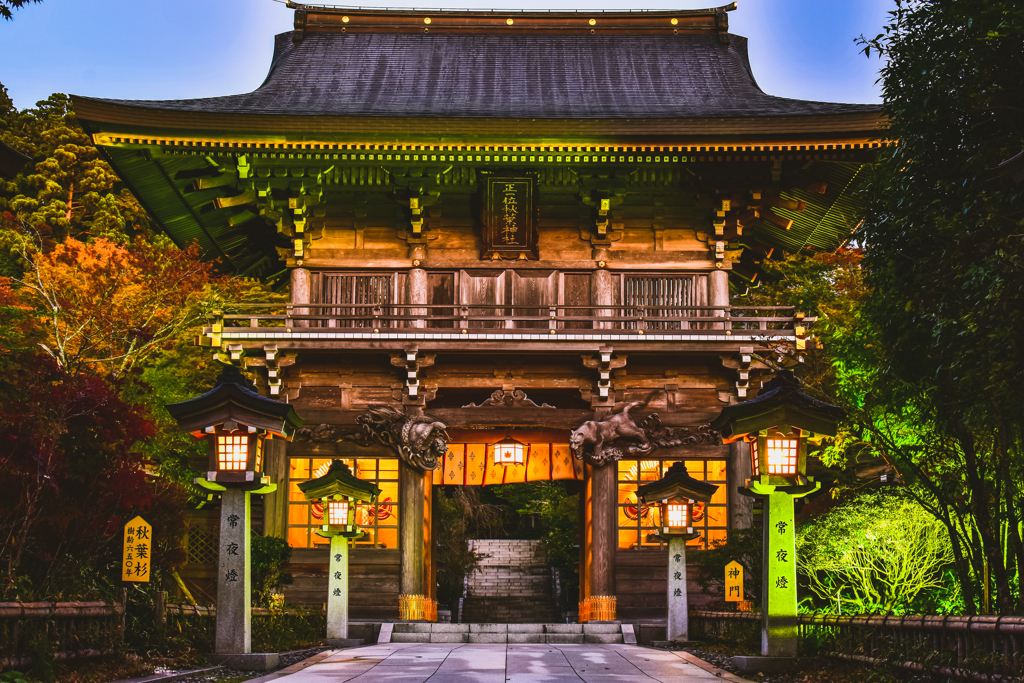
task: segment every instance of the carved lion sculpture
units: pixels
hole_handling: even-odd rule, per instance
[[[625,455],[633,456],[647,454],[654,449],[643,429],[637,426],[630,414],[630,410],[647,402],[632,402],[626,404],[621,411],[608,416],[599,421],[586,421],[570,435],[570,447],[576,459],[582,459],[594,466],[602,466],[612,461],[621,459]],[[608,448],[605,444],[617,439],[627,439],[639,442],[639,446],[630,446],[625,453],[621,448]]]
[[[391,448],[408,464],[425,471],[435,470],[447,451],[448,437],[445,424],[429,416],[409,416],[399,410],[386,406],[372,406],[355,420],[371,439],[381,445]]]

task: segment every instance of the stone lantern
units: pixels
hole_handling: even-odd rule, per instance
[[[753,475],[738,492],[763,500],[763,533],[762,658],[736,658],[752,661],[736,662],[746,670],[772,670],[772,662],[764,658],[791,658],[797,655],[797,608],[794,499],[815,492],[821,486],[806,475],[806,448],[809,443],[818,444],[822,438],[835,436],[839,422],[844,414],[840,408],[817,400],[801,392],[798,380],[790,371],[780,371],[753,399],[725,407],[710,427],[719,431],[725,444],[743,440],[750,443]],[[786,666],[785,660],[778,660],[779,666]]]
[[[324,507],[324,525],[315,532],[322,537],[330,539],[327,611],[326,644],[337,647],[354,644],[348,640],[348,575],[349,539],[360,537],[364,533],[353,524],[356,502],[373,503],[381,492],[375,484],[356,478],[342,460],[333,460],[328,471],[321,477],[300,483],[298,487],[308,501],[321,501]]]
[[[213,389],[202,396],[166,406],[179,428],[208,443],[209,463],[205,476],[195,480],[198,485],[221,496],[215,660],[232,666],[254,670],[272,668],[277,664],[277,653],[251,654],[250,506],[252,493],[271,493],[277,486],[261,471],[264,440],[275,437],[289,440],[302,421],[291,406],[262,396],[237,368],[226,364]]]
[[[671,642],[684,642],[688,640],[688,602],[686,572],[686,543],[700,535],[692,530],[692,510],[695,501],[709,503],[719,487],[690,477],[684,463],[676,462],[666,473],[662,479],[638,487],[638,497],[642,503],[658,503],[660,510],[659,536],[668,541],[668,606],[667,639]]]

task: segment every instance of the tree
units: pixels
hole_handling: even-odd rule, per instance
[[[32,2],[39,3],[43,0],[0,0],[0,15],[6,20],[12,20],[13,16],[11,9],[19,9]]]
[[[888,59],[882,70],[883,97],[890,124],[886,136],[895,142],[881,153],[865,195],[870,208],[857,238],[865,245],[865,277],[872,294],[863,307],[865,318],[877,334],[880,361],[870,401],[888,407],[897,420],[881,438],[884,454],[947,526],[970,609],[977,590],[987,596],[990,573],[1001,613],[1024,612],[1024,592],[1017,588],[1024,577],[1024,545],[1021,534],[1024,469],[1024,348],[1024,322],[1019,311],[1024,295],[1024,189],[1011,172],[1024,146],[1024,6],[1006,0],[979,4],[968,0],[898,0],[883,34],[863,41],[865,52],[877,51]]]
[[[898,490],[888,492],[863,494],[799,527],[797,543],[798,569],[805,584],[817,599],[817,604],[842,614],[885,613],[908,613],[918,604],[920,596],[928,596],[947,587],[944,570],[954,559],[943,525],[913,500]]]
[[[70,235],[84,241],[90,237],[105,237],[113,241],[125,241],[139,234],[149,234],[153,227],[146,213],[76,121],[69,98],[63,94],[55,94],[37,104],[35,109],[16,110],[4,87],[0,83],[0,140],[35,160],[13,180],[0,182],[0,212],[10,211],[21,222],[40,235],[45,250]]]
[[[147,359],[174,339],[181,331],[201,324],[216,302],[215,276],[210,265],[199,260],[198,247],[179,250],[165,240],[150,241],[141,237],[123,245],[103,237],[86,243],[70,237],[47,252],[23,235],[18,242],[24,262],[24,275],[14,281],[22,286],[22,296],[43,315],[46,342],[42,347],[62,366],[74,371],[92,364],[120,375]]]

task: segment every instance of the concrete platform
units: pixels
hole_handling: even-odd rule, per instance
[[[275,678],[273,683],[342,683],[346,681],[373,683],[535,683],[707,683],[725,680],[730,683],[751,683],[717,668],[687,653],[667,652],[632,645],[570,644],[405,644],[393,643],[367,646],[332,653],[299,671]],[[583,637],[583,633],[569,634],[554,635]],[[469,636],[504,635],[478,633]]]
[[[364,643],[364,639],[356,639],[326,638],[322,640],[323,644],[329,647],[338,649],[362,646]]]

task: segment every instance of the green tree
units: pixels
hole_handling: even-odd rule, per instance
[[[877,338],[878,364],[869,401],[888,408],[889,424],[874,424],[875,444],[947,528],[969,608],[988,591],[990,574],[1000,613],[1024,612],[1024,594],[1017,588],[1024,577],[1024,546],[1021,535],[1024,470],[1024,348],[1024,319],[1019,313],[1024,290],[1024,186],[1017,180],[1024,147],[1024,6],[1005,0],[978,4],[969,0],[898,0],[883,33],[863,41],[865,53],[876,51],[887,59],[882,69],[883,96],[889,120],[887,137],[895,142],[880,154],[865,195],[870,207],[858,237],[865,246],[865,280],[872,293],[862,312]]]
[[[863,494],[799,527],[797,542],[798,569],[805,585],[817,599],[814,605],[841,614],[880,613],[907,613],[920,603],[920,597],[929,597],[949,588],[945,570],[952,562],[953,557],[944,526],[911,498],[901,491]]]

